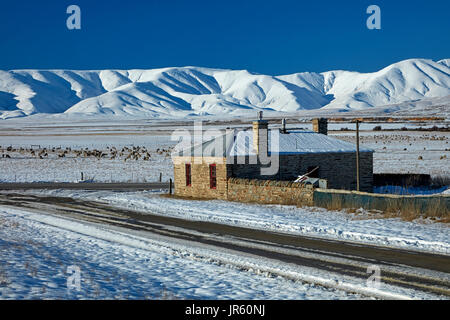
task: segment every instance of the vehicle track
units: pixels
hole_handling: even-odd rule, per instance
[[[450,297],[450,256],[340,241],[329,240],[253,229],[210,222],[185,220],[180,218],[162,216],[115,207],[105,203],[79,200],[63,197],[57,197],[11,194],[0,194],[0,204],[31,209],[82,220],[122,227],[134,230],[143,231],[167,237],[200,243],[216,247],[276,260],[286,263],[315,268],[331,272],[363,279],[367,279],[367,266],[376,264],[382,268],[381,281],[384,283]]]

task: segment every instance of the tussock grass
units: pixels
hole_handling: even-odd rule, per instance
[[[340,194],[332,194],[330,199],[321,205],[322,206],[329,210],[345,210],[350,213],[354,212],[359,208],[363,208],[367,210],[381,210],[381,217],[388,218],[398,217],[406,221],[410,221],[421,218],[427,218],[444,223],[450,223],[450,211],[445,197],[394,197],[380,198],[374,197],[371,202],[364,203],[356,197],[346,197]]]
[[[328,210],[341,210],[345,208],[349,208],[353,209],[357,206],[350,206],[344,205],[344,201],[342,197],[334,195],[331,196],[331,201],[327,202],[325,206]]]

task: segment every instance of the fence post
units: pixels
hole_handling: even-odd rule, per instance
[[[169,193],[171,196],[172,192],[172,180],[170,177],[169,184]]]

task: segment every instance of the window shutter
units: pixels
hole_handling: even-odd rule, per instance
[[[192,183],[191,178],[191,164],[185,164],[186,183],[186,186],[191,186]]]
[[[210,172],[210,188],[212,189],[216,189],[217,185],[216,170],[216,164],[212,164],[209,166]]]

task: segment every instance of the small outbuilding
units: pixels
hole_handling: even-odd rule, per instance
[[[193,197],[227,199],[228,187],[228,178],[235,178],[286,181],[295,181],[301,175],[312,172],[309,176],[327,180],[327,188],[336,189],[356,190],[357,185],[356,164],[356,146],[352,143],[346,142],[327,135],[327,119],[313,119],[313,131],[287,130],[284,125],[280,128],[268,129],[268,122],[260,116],[259,120],[254,121],[252,130],[229,130],[224,134],[208,141],[177,151],[173,154],[175,189],[175,195]],[[373,150],[360,147],[359,152],[360,191],[372,192],[373,176]]]

